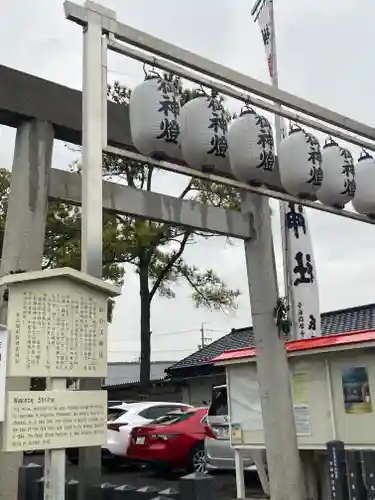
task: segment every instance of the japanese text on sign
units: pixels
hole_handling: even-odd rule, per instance
[[[9,364],[9,376],[20,376],[101,377],[106,376],[107,366],[106,352],[107,310],[106,298],[99,292],[88,290],[84,287],[76,284],[73,287],[65,281],[58,283],[25,283],[21,286],[13,286],[10,291],[8,323],[12,332],[11,345],[11,358]]]

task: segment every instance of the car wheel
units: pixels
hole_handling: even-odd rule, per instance
[[[201,473],[205,472],[206,466],[206,462],[204,444],[200,443],[195,448],[194,447],[190,453],[188,467],[188,472],[201,472]]]

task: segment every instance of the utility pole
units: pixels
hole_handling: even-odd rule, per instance
[[[202,349],[206,346],[206,342],[208,342],[208,343],[212,341],[212,338],[206,337],[205,334],[205,327],[204,329],[205,322],[203,322],[202,321],[200,330],[201,336],[201,344],[198,345],[198,349]]]

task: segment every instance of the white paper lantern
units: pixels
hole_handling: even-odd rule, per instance
[[[269,184],[274,180],[275,172],[274,142],[271,125],[266,118],[258,114],[250,108],[246,108],[241,111],[240,116],[230,125],[228,133],[228,141],[230,165],[234,177],[242,181],[247,182],[261,184]]]
[[[363,152],[360,157],[355,167],[355,177],[356,189],[354,198],[352,203],[356,211],[364,215],[375,216],[375,162],[373,157],[366,152]]]
[[[230,169],[227,138],[228,122],[224,109],[220,101],[214,96],[201,95],[188,102],[181,108],[180,123],[181,129],[180,140],[182,155],[187,164],[195,169],[211,172],[215,171],[226,173],[230,173]]]
[[[157,74],[147,77],[144,81],[133,89],[129,104],[130,126],[132,139],[133,143],[140,153],[144,155],[162,159],[166,157],[181,158],[181,154],[179,145],[180,127],[179,119],[180,111],[180,101],[177,86]]]
[[[338,208],[342,208],[350,201],[354,198],[356,188],[355,177],[355,172],[353,158],[349,150],[340,147],[333,139],[329,138],[323,147],[322,161],[323,177],[322,184],[317,193],[317,198],[324,204]]]
[[[316,193],[322,182],[323,175],[321,166],[322,158],[320,146],[318,141],[314,135],[307,133],[297,125],[292,125],[289,136],[281,142],[278,152],[279,170],[281,182],[285,190],[294,195],[302,198],[315,199]]]

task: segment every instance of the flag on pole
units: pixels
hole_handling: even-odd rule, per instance
[[[283,237],[284,279],[287,280],[288,298],[291,310],[291,317],[292,323],[291,336],[292,340],[321,336],[319,296],[316,271],[311,237],[305,208],[301,205],[292,203],[280,202],[281,227]],[[265,49],[269,72],[273,85],[277,85],[276,50],[272,0],[266,0],[258,16],[258,21]],[[280,130],[275,134],[279,140],[286,137],[285,119],[278,117],[275,121],[276,126]]]
[[[263,7],[259,14],[258,19],[258,23],[260,27],[262,37],[266,53],[268,65],[269,73],[272,80],[273,78],[273,50],[272,46],[273,38],[273,32],[271,14],[271,10],[267,1]]]

